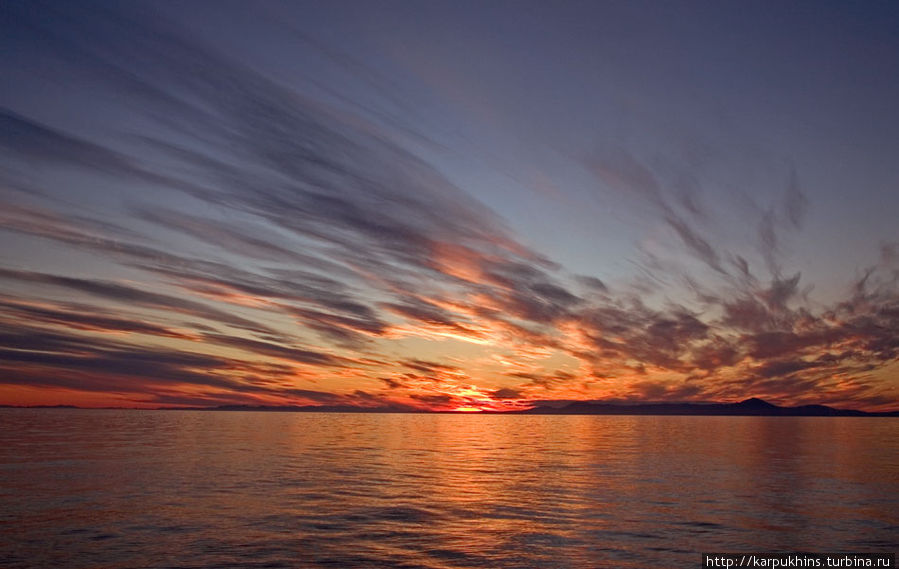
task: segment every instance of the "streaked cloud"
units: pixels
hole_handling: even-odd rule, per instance
[[[823,402],[872,407],[888,405],[899,387],[884,372],[899,359],[899,248],[887,235],[879,261],[848,282],[844,293],[820,302],[786,251],[814,211],[813,197],[792,164],[764,177],[778,186],[764,195],[747,197],[736,224],[708,192],[704,161],[656,155],[624,143],[573,161],[571,166],[648,228],[628,259],[609,260],[618,270],[587,275],[550,255],[457,181],[439,144],[421,146],[433,133],[411,133],[360,105],[345,106],[278,78],[193,35],[148,6],[114,7],[99,2],[91,11],[53,2],[34,8],[15,3],[3,8],[9,43],[26,58],[18,66],[46,60],[72,76],[73,99],[56,112],[19,103],[0,114],[2,234],[22,245],[0,257],[1,383],[46,389],[47,401],[62,402],[67,390],[107,393],[139,405],[311,404],[418,409],[513,409],[546,399],[733,399],[756,395],[787,403]],[[117,99],[113,108],[85,101],[82,92]],[[101,126],[74,119],[81,112]],[[596,227],[597,238],[616,237]]]

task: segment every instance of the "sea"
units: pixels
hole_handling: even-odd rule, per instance
[[[0,409],[0,568],[430,568],[700,568],[702,552],[892,552],[899,549],[899,422],[896,418],[832,417],[565,416],[448,414],[399,414],[43,409]]]

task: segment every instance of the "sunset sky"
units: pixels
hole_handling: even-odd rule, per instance
[[[346,405],[444,410],[515,409],[550,400],[733,401],[755,396],[780,404],[816,403],[872,410],[899,409],[899,4],[893,2],[497,2],[52,2],[4,0],[0,5],[0,405],[69,404],[85,406]]]

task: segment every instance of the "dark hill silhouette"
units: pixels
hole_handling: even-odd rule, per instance
[[[807,405],[791,407],[778,406],[758,398],[751,398],[735,403],[651,403],[625,404],[588,401],[576,401],[562,407],[539,406],[528,410],[515,412],[523,414],[572,414],[595,415],[701,415],[744,416],[899,416],[899,411],[878,413],[854,410],[838,409],[822,405]]]

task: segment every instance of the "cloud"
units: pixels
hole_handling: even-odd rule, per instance
[[[310,364],[316,366],[332,366],[345,365],[347,362],[337,357],[319,351],[243,338],[218,334],[207,334],[202,337],[207,342],[219,345],[238,348],[246,352],[276,358],[294,363]]]
[[[368,337],[384,335],[387,331],[389,326],[379,318],[367,307],[362,307],[366,310],[357,310],[358,316],[348,316],[300,308],[288,308],[289,312],[296,317],[305,325],[315,330],[328,338],[349,346],[357,346],[364,343]]]
[[[792,168],[790,174],[788,185],[784,195],[784,201],[783,208],[785,216],[795,230],[800,228],[805,214],[808,208],[809,200],[800,186],[795,168]]]
[[[141,320],[132,314],[130,318],[123,318],[121,313],[115,315],[105,314],[97,306],[69,303],[65,306],[53,305],[41,305],[30,302],[7,299],[0,301],[0,312],[33,323],[51,326],[59,326],[94,332],[139,334],[180,339],[190,339],[194,337],[185,331],[159,325]]]
[[[130,392],[147,391],[150,384],[164,383],[168,384],[189,383],[229,390],[246,391],[244,384],[217,373],[234,364],[233,360],[190,352],[153,349],[111,340],[102,341],[95,338],[20,327],[17,331],[0,334],[0,343],[7,373],[3,383],[19,383],[24,375],[30,384],[102,391],[108,389],[117,392]],[[32,372],[36,369],[44,369],[45,378]],[[84,381],[85,375],[97,378]],[[115,381],[115,389],[109,388]]]
[[[722,268],[719,256],[715,249],[689,225],[677,216],[670,214],[666,218],[666,222],[674,229],[682,241],[693,254],[713,269],[721,273],[727,272]]]
[[[340,364],[339,360],[324,354],[233,337],[209,336],[206,343],[239,348],[256,356],[272,357],[289,365],[257,359],[251,360],[228,356],[140,345],[124,340],[23,326],[20,322],[14,331],[0,332],[1,383],[140,395],[143,401],[155,401],[156,394],[162,394],[160,402],[184,404],[201,389],[218,401],[230,393],[243,394],[243,401],[253,400],[270,404],[354,404],[357,398],[334,393],[297,388],[294,384],[297,364],[329,367]],[[6,330],[12,330],[10,320],[2,322]]]
[[[398,362],[405,367],[426,374],[445,373],[456,374],[462,371],[458,366],[439,363],[416,359],[415,359]]]
[[[581,299],[569,291],[538,266],[521,262],[507,260],[503,262],[493,262],[485,263],[484,280],[494,286],[493,293],[500,303],[500,308],[512,316],[522,320],[540,323],[551,323],[563,317],[581,303]]]
[[[273,333],[273,330],[258,323],[195,301],[143,290],[132,286],[105,280],[80,278],[29,271],[0,268],[0,278],[28,283],[50,285],[84,293],[104,300],[173,312],[203,318],[210,321],[260,333]]]
[[[509,388],[502,388],[492,392],[491,394],[493,398],[499,400],[518,399],[522,398],[522,392],[518,390]]]
[[[70,165],[93,171],[107,172],[114,175],[136,175],[141,176],[145,173],[133,165],[129,159],[120,154],[98,145],[77,138],[47,127],[15,113],[3,107],[0,111],[0,147],[4,152],[14,154],[29,160]]]
[[[870,376],[899,357],[896,244],[884,244],[881,263],[856,280],[846,298],[823,307],[810,301],[799,271],[784,259],[790,233],[801,229],[810,204],[795,168],[770,203],[752,203],[741,220],[755,233],[737,244],[715,234],[723,223],[702,191],[704,180],[692,163],[615,147],[584,163],[602,188],[647,213],[652,228],[636,264],[641,282],[572,274],[513,235],[504,222],[378,123],[294,90],[229,57],[140,6],[47,4],[11,6],[3,30],[32,29],[9,36],[19,51],[57,60],[80,90],[114,95],[120,106],[108,112],[115,135],[64,127],[50,116],[32,117],[15,108],[0,111],[0,140],[6,185],[27,191],[0,194],[2,230],[39,251],[50,241],[54,251],[86,253],[54,264],[35,254],[35,269],[26,250],[0,268],[3,291],[0,314],[11,331],[0,335],[4,380],[15,384],[122,393],[160,402],[310,402],[332,405],[475,406],[546,397],[589,397],[596,384],[611,397],[700,398],[767,394],[799,399],[819,392],[879,402],[886,387]],[[82,191],[61,181],[94,180],[115,199],[89,214],[74,212]],[[410,347],[426,343],[423,353],[458,350],[456,356],[418,356]],[[334,391],[303,389],[303,382],[317,376]]]

